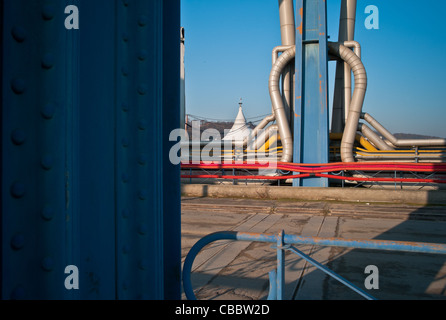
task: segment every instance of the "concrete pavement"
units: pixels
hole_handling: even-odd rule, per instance
[[[373,239],[441,243],[446,243],[446,206],[436,205],[414,205],[395,203],[321,201],[248,199],[227,197],[219,198],[189,196],[182,197],[182,252],[183,260],[195,242],[207,234],[218,231],[240,231],[264,233],[277,233],[283,230],[288,234],[353,239]],[[440,255],[391,252],[312,246],[298,246],[298,248],[364,290],[365,268],[369,265],[377,265],[379,272],[379,289],[367,291],[379,299],[446,299],[446,256]],[[234,242],[220,241],[207,246],[197,257],[193,266],[192,281],[198,299],[260,300],[266,298],[268,293],[268,272],[276,267],[276,252],[269,244],[253,242]],[[363,299],[355,293],[289,251],[286,255],[286,277],[285,298],[304,300]]]

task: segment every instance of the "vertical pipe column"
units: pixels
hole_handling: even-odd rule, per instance
[[[283,300],[283,296],[285,281],[285,249],[284,238],[285,234],[283,230],[279,233],[279,234],[277,238],[277,244],[276,242],[277,250],[277,263],[276,286],[276,291],[277,289],[276,298],[278,300]]]
[[[295,45],[295,26],[294,9],[293,0],[279,0],[279,11],[280,17],[281,31],[282,45],[286,46],[290,46]],[[285,111],[287,116],[288,122],[290,122],[293,106],[292,92],[294,67],[290,63],[285,69],[282,75],[282,93]]]
[[[349,108],[351,101],[351,69],[347,64],[342,61],[337,62],[333,107],[332,122],[331,133],[343,133],[344,127],[349,112]],[[354,41],[356,14],[357,0],[342,0],[341,7],[339,31],[338,42],[343,43],[346,41]]]
[[[328,141],[329,134],[328,119],[328,89],[327,85],[328,79],[328,62],[326,0],[297,0],[297,6],[296,23],[298,31],[296,35],[296,68],[294,130],[294,163],[328,163]],[[293,180],[293,186],[328,187],[328,179],[311,177],[304,179],[297,179]]]

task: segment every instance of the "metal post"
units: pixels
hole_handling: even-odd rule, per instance
[[[278,236],[277,239],[277,271],[276,280],[277,300],[283,300],[283,294],[285,278],[285,258],[284,235],[284,231],[281,231]]]
[[[294,125],[294,163],[329,163],[329,157],[328,92],[328,65],[326,0],[296,0],[296,23],[298,32],[296,32],[296,77]],[[328,178],[311,177],[302,179],[294,179],[293,186],[319,187],[328,187]]]

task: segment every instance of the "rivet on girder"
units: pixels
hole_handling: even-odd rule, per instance
[[[11,81],[11,88],[15,94],[21,94],[25,92],[26,90],[26,83],[23,79],[17,78],[16,78]]]
[[[45,257],[41,262],[41,266],[43,270],[49,272],[53,270],[54,266],[54,262],[53,258],[49,257]]]
[[[146,165],[147,161],[147,155],[143,154],[140,154],[138,157],[138,163],[141,165]]]
[[[49,221],[53,218],[55,214],[54,209],[50,206],[47,205],[42,209],[41,214],[42,219],[46,220],[44,221]]]
[[[141,130],[145,130],[147,127],[147,121],[145,119],[141,119],[138,123],[138,128]]]
[[[17,250],[19,250],[23,248],[25,244],[25,239],[23,235],[21,234],[17,234],[12,237],[11,242],[10,244],[12,249]]]
[[[44,55],[42,59],[42,68],[49,70],[50,69],[54,66],[55,60],[54,54],[48,53]]]
[[[24,42],[24,41],[26,38],[26,31],[25,29],[21,27],[16,26],[12,28],[11,33],[11,34],[16,41],[20,43]]]
[[[42,117],[48,120],[53,118],[54,115],[56,110],[56,104],[52,102],[49,102],[42,107],[41,112]]]
[[[149,264],[147,260],[148,259],[141,259],[138,263],[138,268],[141,270],[147,270],[149,266]]]
[[[141,95],[145,95],[148,91],[148,86],[145,84],[140,84],[138,87],[138,93]]]
[[[14,144],[18,146],[18,145],[22,145],[25,141],[26,139],[26,135],[24,131],[20,129],[15,129],[11,134],[11,140]]]
[[[126,183],[129,182],[129,175],[125,173],[124,172],[121,176],[122,182]]]
[[[41,159],[41,165],[44,170],[49,170],[53,167],[54,161],[53,157],[50,155],[43,155]]]
[[[10,189],[11,195],[15,198],[21,198],[25,195],[25,191],[26,189],[24,184],[20,182],[14,182],[11,187]]]
[[[149,20],[147,16],[143,15],[141,15],[140,17],[139,15],[138,21],[138,25],[141,27],[143,27],[147,25],[148,21]]]
[[[143,223],[141,223],[138,227],[138,233],[141,235],[146,235],[148,232],[148,228],[147,224]]]
[[[138,196],[140,200],[146,200],[148,198],[148,194],[149,194],[147,190],[145,189],[143,189],[138,192]]]
[[[148,55],[148,51],[144,49],[141,49],[138,55],[138,59],[141,61],[143,61],[147,59]]]
[[[56,11],[55,7],[53,5],[47,4],[43,6],[42,13],[42,18],[45,20],[50,20],[54,18]]]

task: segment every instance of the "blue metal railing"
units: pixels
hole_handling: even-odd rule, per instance
[[[277,251],[277,269],[269,272],[270,286],[268,300],[282,300],[283,298],[285,271],[285,249],[293,252],[327,274],[345,285],[368,300],[376,300],[373,296],[350,282],[291,245],[309,245],[328,246],[361,249],[381,250],[407,252],[437,254],[446,254],[446,244],[441,244],[413,242],[374,240],[357,240],[334,238],[306,237],[291,235],[286,235],[284,231],[277,234],[266,234],[226,231],[209,234],[202,238],[192,247],[187,256],[183,268],[183,283],[184,289],[187,299],[192,300],[196,299],[192,286],[191,279],[192,266],[196,256],[206,245],[219,240],[248,241],[271,243],[275,244],[275,248]]]

